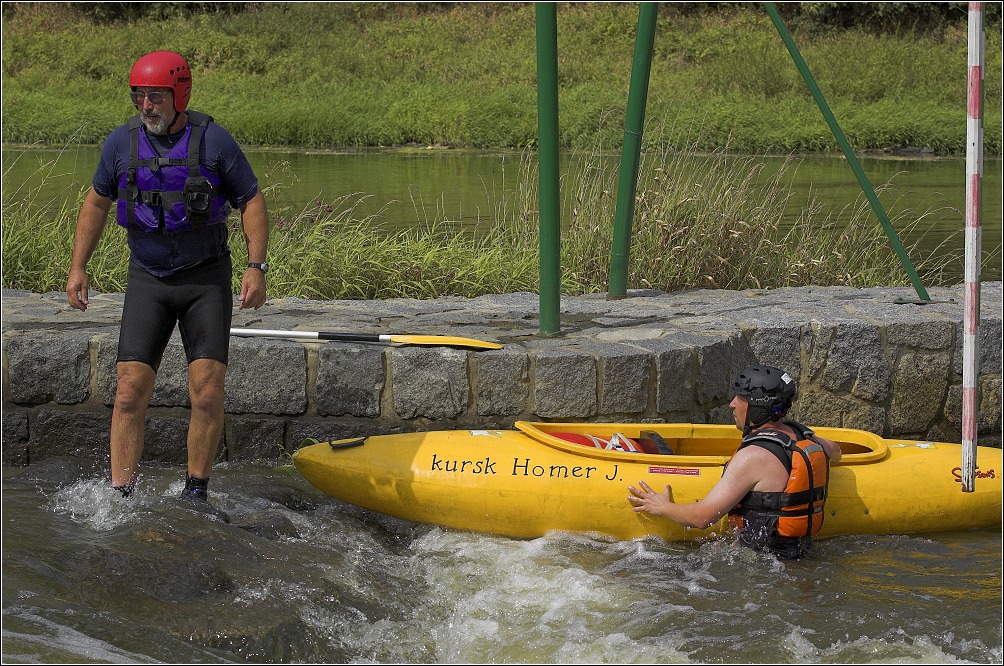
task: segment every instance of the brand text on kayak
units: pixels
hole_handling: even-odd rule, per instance
[[[557,464],[547,465],[534,464],[530,457],[525,458],[513,458],[512,476],[522,476],[543,477],[555,479],[592,479],[599,470],[597,466],[586,466]],[[433,472],[439,472],[481,475],[497,475],[496,462],[488,455],[483,459],[447,459],[439,458],[438,454],[433,454],[429,470]],[[618,480],[619,464],[614,464],[610,473],[603,476],[610,481]]]

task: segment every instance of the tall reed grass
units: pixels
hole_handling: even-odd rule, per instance
[[[0,261],[3,287],[41,292],[64,289],[71,262],[76,217],[87,189],[74,190],[69,187],[46,200],[40,200],[44,181],[52,175],[59,159],[55,158],[39,164],[33,186],[27,182],[13,190],[6,186],[8,173],[17,160],[10,161],[3,174],[4,187],[0,210],[2,238],[0,242]],[[95,290],[109,292],[124,291],[129,257],[124,230],[116,227],[103,234],[89,265],[90,287]]]
[[[740,289],[814,285],[876,286],[909,284],[909,279],[864,197],[843,210],[826,212],[811,194],[800,206],[801,212],[791,224],[784,220],[793,196],[787,177],[799,164],[792,156],[775,173],[763,174],[765,161],[724,149],[705,154],[696,141],[644,152],[639,168],[629,265],[628,287],[671,291],[692,288]],[[380,212],[363,216],[358,206],[370,196],[360,192],[325,198],[323,193],[305,206],[285,201],[284,188],[293,175],[282,162],[262,178],[272,226],[268,258],[273,267],[268,277],[269,296],[332,299],[428,298],[539,290],[538,177],[534,152],[526,151],[516,164],[503,164],[498,181],[484,183],[485,203],[472,230],[464,229],[439,206],[413,199],[416,223],[405,230],[384,227]],[[579,164],[562,180],[561,290],[565,295],[607,291],[616,202],[617,165],[597,151],[576,154]],[[58,200],[39,202],[31,193],[5,191],[2,203],[2,285],[39,292],[64,289],[69,266],[76,215],[85,192],[67,192]],[[89,266],[92,289],[108,292],[125,290],[128,255],[124,231],[110,221]],[[918,255],[917,240],[907,250],[926,285],[937,285],[948,259]],[[890,215],[901,236],[940,211],[934,206],[926,211],[899,210]],[[235,214],[230,241],[237,266],[247,255]],[[234,275],[234,291],[239,290],[239,274]]]
[[[727,150],[704,153],[692,146],[645,153],[640,167],[632,228],[628,285],[669,291],[699,287],[733,289],[823,285],[868,286],[909,284],[909,278],[864,194],[843,209],[828,211],[811,193],[804,202],[794,201],[789,177],[800,161],[790,156],[775,172],[764,174],[765,162],[754,156],[732,154]],[[575,184],[573,214],[562,240],[562,263],[575,273],[573,281],[584,291],[606,291],[616,205],[614,195],[617,173],[602,161],[587,157],[579,171],[587,176]],[[894,207],[891,221],[899,236],[913,236],[907,252],[926,281],[939,284],[946,264],[953,258],[941,248],[922,254],[915,230],[923,227],[928,218],[944,212],[944,207],[936,205],[923,212]],[[790,224],[785,212],[794,207],[800,212]],[[878,188],[879,193],[892,186],[891,181]]]

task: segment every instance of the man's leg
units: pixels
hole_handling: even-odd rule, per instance
[[[224,422],[224,385],[227,366],[220,361],[202,358],[194,360],[188,366],[191,407],[191,417],[188,434],[188,475],[202,479],[209,479],[216,456]]]
[[[111,479],[113,487],[122,488],[124,493],[128,493],[135,483],[144,444],[144,430],[146,413],[152,394],[157,374],[152,367],[145,363],[133,361],[117,362],[117,388],[112,417],[110,445],[111,459]]]

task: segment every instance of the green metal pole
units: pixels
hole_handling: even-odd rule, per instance
[[[658,15],[658,3],[641,3],[630,86],[619,178],[614,230],[612,242],[608,299],[623,298],[626,294],[631,234],[641,148],[654,41]]]
[[[538,122],[538,149],[540,240],[539,330],[542,335],[556,335],[560,329],[560,226],[558,148],[557,26],[555,3],[536,3]]]
[[[847,159],[852,170],[891,242],[895,251],[911,280],[920,299],[926,301],[931,300],[903,247],[889,219],[861,167],[849,143],[844,135],[792,39],[773,3],[765,2],[765,6],[769,15],[814,98],[820,110]]]

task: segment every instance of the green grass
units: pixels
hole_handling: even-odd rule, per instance
[[[359,213],[365,192],[295,207],[285,201],[282,184],[296,174],[260,174],[272,220],[270,295],[320,299],[461,296],[538,289],[537,183],[532,156],[537,136],[535,19],[533,3],[259,3],[241,14],[188,14],[134,23],[96,23],[65,3],[24,3],[4,11],[2,140],[7,143],[98,144],[133,112],[126,93],[127,72],[139,54],[169,48],[183,53],[196,72],[192,107],[210,113],[246,146],[336,147],[410,144],[519,149],[526,155],[485,188],[485,212],[472,233],[462,234],[437,202],[413,201],[418,225],[404,232],[381,228],[380,216]],[[781,222],[791,196],[784,172],[799,168],[796,156],[766,179],[759,155],[839,150],[761,5],[723,5],[692,13],[667,4],[662,7],[655,42],[627,286],[661,289],[910,284],[865,200],[825,216],[816,200],[796,202],[803,213],[790,229]],[[965,151],[966,29],[964,11],[957,20],[932,33],[875,34],[864,30],[794,30],[794,37],[845,134],[857,150],[908,146],[929,147],[944,155]],[[617,168],[598,156],[621,145],[638,12],[636,3],[562,3],[558,5],[560,145],[575,150],[581,167],[561,186],[567,214],[561,238],[562,293],[575,294],[607,290]],[[3,287],[43,291],[64,289],[80,192],[67,192],[54,206],[31,193],[3,189]],[[987,32],[985,154],[1001,156],[1001,36],[999,23]],[[90,265],[92,287],[103,292],[124,290],[128,254],[122,230],[110,223]],[[938,210],[917,211],[888,209],[899,234],[921,228]],[[925,284],[938,284],[944,263],[907,249]],[[237,261],[246,255],[240,232],[231,235]]]
[[[798,164],[793,157],[774,173],[763,177],[764,162],[755,156],[736,154],[726,149],[708,154],[691,145],[645,155],[640,168],[633,223],[627,286],[672,291],[699,287],[733,289],[820,285],[844,285],[856,287],[910,283],[864,196],[845,210],[822,215],[822,206],[812,197],[800,204],[800,215],[790,227],[782,223],[792,193],[786,177]],[[615,191],[618,173],[606,161],[587,159],[577,170],[588,176],[568,185],[574,190],[575,211],[562,236],[562,262],[577,293],[607,291],[616,202],[609,193]],[[891,220],[900,233],[922,227],[928,216],[939,212],[899,209]],[[914,264],[927,283],[939,283],[946,260],[934,259],[929,252]],[[921,257],[915,243],[908,248],[909,257]]]
[[[2,265],[3,287],[36,291],[64,290],[70,266],[76,217],[86,190],[72,191],[68,189],[46,201],[39,200],[41,184],[27,191],[12,191],[4,189],[0,215],[2,219]],[[89,265],[89,273],[92,277],[90,287],[95,290],[108,292],[125,291],[128,258],[124,231],[117,227],[111,233],[104,233]],[[57,161],[53,159],[40,165],[38,171],[40,183],[52,172]]]
[[[765,179],[763,159],[723,149],[706,154],[692,141],[656,152],[646,152],[640,165],[628,272],[628,288],[650,288],[670,291],[700,287],[736,289],[815,285],[909,285],[908,278],[864,199],[824,218],[813,198],[800,203],[803,212],[789,228],[782,223],[792,193],[785,175],[799,164],[795,157]],[[281,162],[262,178],[271,221],[269,296],[328,300],[341,299],[428,298],[539,290],[538,182],[533,151],[525,151],[519,161],[505,163],[496,182],[485,183],[485,205],[472,233],[457,233],[458,226],[437,202],[413,201],[417,225],[405,230],[382,228],[380,212],[363,216],[358,210],[367,193],[348,194],[331,201],[315,200],[304,206],[286,201],[283,186],[296,176]],[[562,294],[607,292],[618,166],[595,150],[576,153],[577,166],[560,186],[567,215],[560,238]],[[32,193],[4,192],[2,204],[3,287],[41,292],[65,289],[75,220],[83,192],[67,192],[59,202],[36,202]],[[110,221],[89,266],[92,289],[105,292],[124,291],[129,256],[123,230]],[[946,260],[919,256],[916,247],[906,248],[925,284],[938,284]],[[898,210],[891,218],[902,234],[905,224],[921,225],[938,211]],[[230,238],[237,266],[247,257],[235,215]],[[657,134],[683,135],[670,127]],[[239,276],[235,274],[233,288],[239,291]]]
[[[21,3],[22,11],[4,11],[3,32],[4,95],[2,140],[7,143],[98,143],[132,112],[126,93],[127,73],[137,56],[164,47],[185,54],[196,73],[192,107],[209,113],[247,145],[317,147],[440,143],[460,147],[526,148],[536,143],[536,53],[533,3],[459,3],[445,7],[423,3],[259,3],[243,13],[180,15],[134,23],[96,23],[62,3]],[[647,112],[649,118],[674,118],[677,127],[702,127],[697,149],[754,153],[839,150],[769,18],[759,4],[720,5],[713,10],[687,12],[668,3],[661,7],[651,72]],[[846,135],[858,150],[914,145],[950,155],[964,152],[967,48],[965,12],[959,11],[957,20],[936,33],[874,34],[860,29],[811,32],[791,25],[797,44]],[[635,3],[560,3],[558,7],[560,146],[582,150],[617,148],[621,142],[638,15]],[[987,30],[985,154],[1001,156],[1002,43],[999,24]]]

